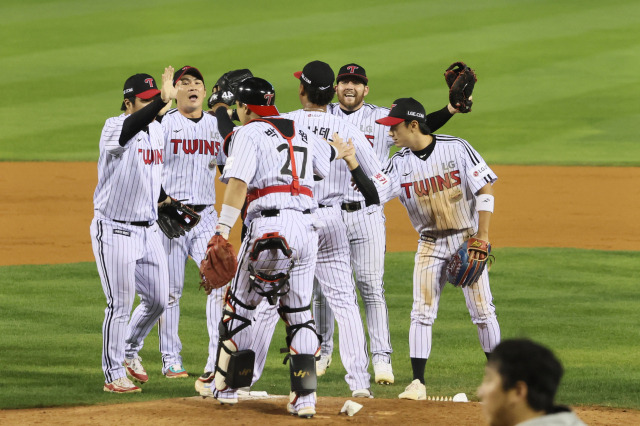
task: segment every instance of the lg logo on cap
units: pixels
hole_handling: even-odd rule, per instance
[[[264,94],[264,97],[267,101],[267,106],[270,106],[275,95],[276,94],[272,94],[266,93],[268,94]]]

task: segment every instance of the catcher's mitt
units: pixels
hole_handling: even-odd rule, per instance
[[[449,96],[449,100],[452,106],[463,113],[467,113],[471,111],[471,107],[473,103],[470,98],[473,92],[474,86],[477,81],[477,77],[474,71],[463,62],[455,62],[447,68],[444,74],[447,84],[450,89]]]
[[[495,257],[490,254],[491,250],[491,246],[489,242],[475,238],[471,238],[462,244],[450,261],[446,269],[447,277],[447,281],[457,287],[464,287],[472,285],[479,279],[484,269],[487,264],[491,265]],[[478,259],[470,259],[470,251],[475,251],[481,253]]]
[[[232,107],[235,103],[235,93],[239,83],[249,77],[253,77],[253,75],[249,69],[240,69],[229,71],[221,76],[216,83],[213,89],[213,92],[208,101],[209,108],[211,108],[218,103],[224,103]]]
[[[209,242],[207,248],[206,255],[200,266],[201,281],[200,287],[205,289],[207,296],[214,289],[222,287],[232,280],[237,270],[237,260],[232,245],[220,234],[216,232]]]
[[[158,225],[164,234],[171,239],[183,236],[187,232],[197,225],[200,219],[200,215],[190,208],[179,201],[170,197],[170,202],[161,205],[158,210]]]

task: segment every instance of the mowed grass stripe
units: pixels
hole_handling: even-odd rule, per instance
[[[142,394],[124,400],[111,398],[100,389],[103,378],[100,365],[101,331],[105,301],[95,263],[43,266],[10,266],[0,268],[0,283],[2,289],[0,328],[3,350],[1,358],[13,366],[3,374],[3,385],[0,389],[0,408],[9,408],[122,402],[192,396],[194,381],[206,363],[208,338],[205,320],[205,294],[197,289],[198,273],[193,262],[188,262],[187,282],[181,304],[181,335],[185,367],[193,374],[189,381],[168,381],[162,377],[156,329],[147,338],[141,356],[151,377]],[[504,337],[527,336],[550,346],[565,363],[566,374],[559,398],[561,402],[574,405],[598,404],[607,406],[640,408],[635,386],[640,378],[640,361],[637,357],[637,345],[629,344],[640,338],[637,315],[640,305],[636,296],[635,274],[638,253],[566,249],[503,249],[494,250],[498,260],[491,272],[492,288]],[[448,285],[444,288],[439,314],[433,330],[434,344],[427,368],[428,390],[433,395],[450,395],[463,391],[473,398],[482,377],[485,359],[478,342],[476,328],[471,322],[460,290]],[[412,301],[413,253],[387,253],[385,283],[390,319],[396,385],[389,387],[373,386],[376,397],[395,398],[411,380],[408,346],[409,315]],[[284,346],[284,327],[278,324],[264,375],[255,388],[278,394],[288,394],[288,368],[283,365],[279,348]],[[339,355],[336,335],[333,365],[319,383],[319,395],[350,397]]]
[[[321,58],[336,67],[352,59],[366,66],[371,76],[372,90],[368,101],[388,106],[398,96],[415,96],[433,111],[448,102],[441,72],[449,63],[462,58],[478,70],[480,81],[476,88],[474,114],[452,120],[442,131],[467,137],[492,163],[519,164],[635,164],[637,147],[630,142],[620,147],[583,146],[579,161],[573,152],[583,137],[594,139],[604,134],[614,140],[631,140],[630,126],[599,126],[599,121],[633,119],[631,107],[619,112],[620,101],[612,96],[591,100],[602,92],[618,93],[621,80],[638,81],[632,71],[638,66],[636,32],[639,6],[636,2],[620,1],[608,3],[584,2],[579,10],[559,2],[492,2],[469,5],[462,11],[452,3],[428,4],[416,1],[389,4],[381,1],[321,4],[292,9],[287,2],[272,2],[268,6],[257,2],[224,5],[226,16],[242,16],[242,26],[230,19],[211,25],[211,10],[220,11],[209,2],[193,2],[178,6],[169,2],[117,2],[104,5],[86,5],[82,2],[45,2],[0,7],[10,19],[0,32],[9,43],[0,55],[8,76],[0,85],[10,103],[0,109],[4,121],[0,160],[52,159],[57,160],[95,160],[99,130],[107,115],[117,114],[119,88],[126,75],[143,70],[159,76],[165,64],[198,66],[205,73],[209,87],[222,71],[247,66],[276,85],[280,110],[298,109],[297,86],[290,74],[311,59]],[[38,125],[24,125],[25,109],[38,111]],[[169,27],[139,24],[159,21],[169,16],[174,20]],[[609,79],[612,62],[628,64],[617,70],[618,79]],[[534,136],[542,128],[553,134],[552,139]],[[410,14],[397,14],[398,9],[411,10]]]

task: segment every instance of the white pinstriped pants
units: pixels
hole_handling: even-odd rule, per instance
[[[341,359],[347,373],[344,378],[351,390],[370,388],[370,375],[368,371],[369,362],[363,325],[359,310],[350,263],[350,255],[345,223],[341,219],[339,206],[316,209],[315,215],[318,222],[322,222],[323,226],[318,228],[319,244],[315,273],[314,294],[317,288],[322,288],[328,302],[336,316],[339,328],[339,345]],[[256,354],[256,364],[254,372],[254,383],[258,380],[263,370],[269,345],[277,319],[274,308],[264,303],[257,308],[255,315],[256,330],[252,347]]]
[[[318,243],[318,235],[312,223],[313,216],[290,210],[282,210],[279,217],[254,218],[250,223],[246,237],[241,246],[238,256],[238,270],[230,291],[245,305],[252,307],[267,305],[264,298],[250,288],[248,265],[248,256],[256,239],[268,232],[277,232],[286,239],[289,245],[294,251],[295,265],[289,274],[290,291],[279,299],[279,305],[294,308],[310,307]],[[301,328],[294,337],[290,346],[299,354],[314,354],[320,349],[316,333],[308,328]],[[234,335],[232,339],[236,344],[238,350],[251,349],[255,351],[254,344],[255,328],[260,324],[254,320],[250,326]],[[312,319],[310,309],[299,312],[285,314],[287,321],[292,325],[304,323]],[[230,301],[236,314],[244,318],[253,319],[256,311],[247,309],[236,303]],[[298,398],[298,404],[310,404],[316,398],[313,394]],[[227,323],[230,331],[244,324],[239,320],[233,319]],[[228,398],[236,395],[236,390],[220,391],[220,396]],[[271,315],[272,324],[270,338],[279,316]],[[274,313],[275,307],[271,307]]]
[[[165,309],[168,303],[168,271],[167,260],[160,238],[161,232],[156,224],[148,228],[118,223],[113,221],[94,217],[90,229],[93,250],[107,303],[103,328],[102,366],[107,384],[127,375],[124,367],[125,349],[131,342],[144,339]],[[136,293],[140,296],[140,303],[130,316]]]
[[[439,301],[442,290],[446,282],[446,265],[461,244],[472,235],[467,231],[445,231],[429,233],[432,239],[420,239],[415,257],[415,264],[413,278],[413,302],[409,340],[411,358],[429,358],[432,345],[432,337],[431,328],[437,316]],[[500,341],[500,329],[496,316],[489,284],[488,272],[485,268],[480,278],[475,284],[462,289],[468,310],[473,323],[477,325],[479,339],[484,352],[491,352]]]
[[[168,260],[169,276],[169,301],[166,311],[160,318],[158,324],[159,348],[162,355],[163,367],[163,373],[173,364],[183,362],[180,354],[182,346],[179,336],[180,301],[185,283],[185,269],[189,255],[199,267],[206,254],[207,244],[215,232],[218,216],[213,205],[209,205],[200,213],[201,219],[197,226],[182,237],[170,239],[163,234],[161,236]],[[207,298],[206,310],[207,326],[209,333],[209,354],[205,371],[213,371],[217,351],[218,337],[218,325],[221,315],[224,294],[226,287],[214,290]],[[139,347],[142,347],[143,342],[138,342]],[[197,283],[190,283],[190,285],[197,285]]]
[[[351,265],[355,274],[356,284],[363,301],[370,341],[370,346],[373,362],[381,362],[390,363],[390,355],[392,351],[389,327],[389,316],[385,296],[383,276],[384,272],[384,261],[386,245],[386,233],[385,218],[383,208],[377,204],[354,212],[340,211],[346,226],[347,237],[350,245]],[[327,355],[333,353],[334,316],[322,293],[318,287],[314,293],[314,315],[316,319],[318,333],[323,337],[322,348],[322,354]]]

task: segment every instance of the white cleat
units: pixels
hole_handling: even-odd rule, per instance
[[[313,417],[316,413],[315,407],[311,406],[307,407],[303,407],[297,410],[294,407],[291,403],[287,403],[287,409],[290,414],[295,416],[296,415],[301,418],[309,418]]]
[[[318,377],[323,375],[327,372],[326,371],[331,364],[332,360],[332,356],[330,355],[321,355],[320,360],[316,361],[316,376]]]
[[[214,372],[206,372],[197,379],[194,386],[197,393],[198,393],[202,396],[209,397],[213,397],[212,393],[210,389],[206,389],[205,386],[213,382]],[[205,395],[202,395],[204,391]]]
[[[391,364],[383,362],[374,363],[375,383],[383,385],[389,385],[394,383],[394,377]]]
[[[399,395],[399,399],[420,400],[426,400],[427,398],[426,390],[426,386],[417,379],[415,379],[411,384],[407,386],[404,392]]]
[[[213,397],[218,400],[219,403],[223,405],[234,405],[238,403],[237,393],[232,391],[226,391],[222,392],[215,390],[213,393]],[[215,386],[214,384],[211,385]]]
[[[375,398],[369,389],[357,389],[359,390],[354,390],[352,393],[352,397],[357,398]]]

